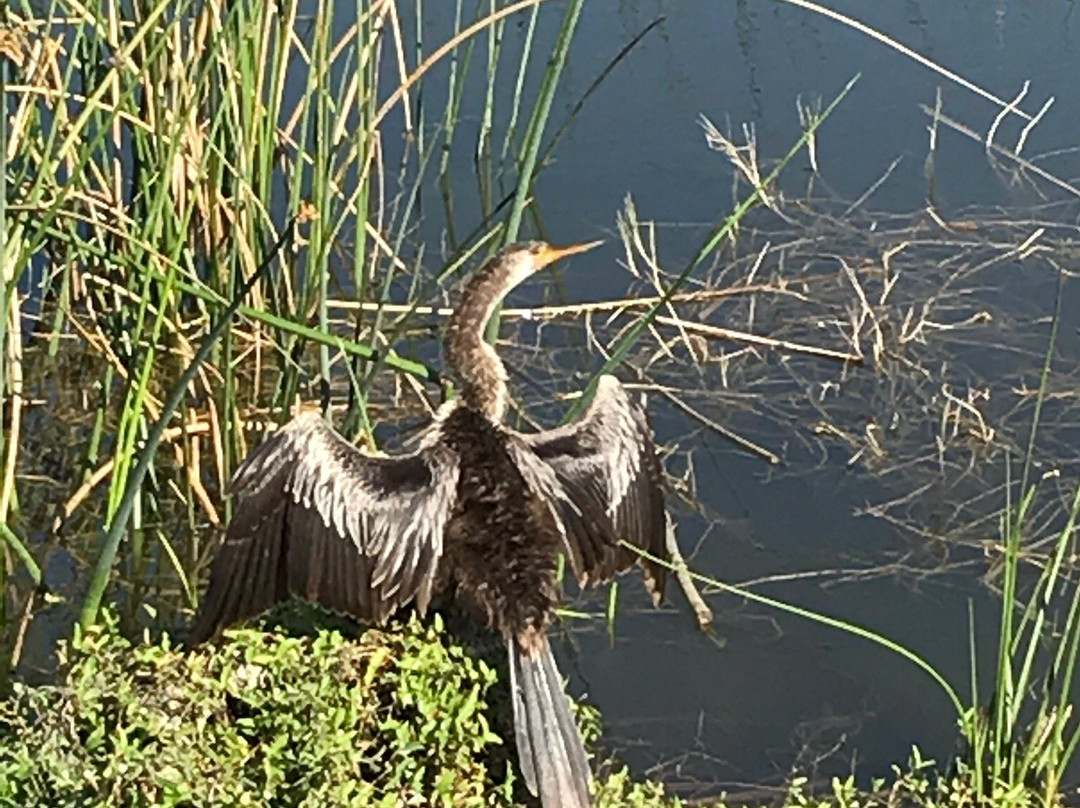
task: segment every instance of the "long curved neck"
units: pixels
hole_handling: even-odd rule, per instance
[[[505,413],[507,396],[507,376],[505,368],[492,346],[484,340],[485,327],[495,308],[513,285],[498,262],[494,260],[486,264],[471,277],[464,288],[458,305],[450,318],[444,343],[444,352],[446,360],[460,386],[459,394],[465,405],[483,413],[491,420],[499,423]]]

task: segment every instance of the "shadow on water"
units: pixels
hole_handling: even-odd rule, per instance
[[[833,24],[783,5],[740,3],[708,14],[687,4],[655,2],[611,12],[587,3],[562,102],[568,108],[624,43],[663,14],[665,21],[589,101],[538,190],[544,225],[562,241],[608,227],[628,191],[664,225],[624,210],[621,234],[593,264],[609,271],[569,271],[526,316],[512,307],[539,302],[536,289],[508,302],[502,345],[526,419],[555,423],[636,312],[634,298],[653,295],[703,237],[734,182],[730,164],[705,149],[697,116],[756,122],[759,155],[781,154],[798,133],[794,98],[826,93],[862,70],[864,81],[816,146],[821,172],[787,180],[773,210],[756,210],[638,345],[621,375],[648,392],[677,503],[680,542],[692,568],[872,628],[921,654],[962,691],[968,676],[968,606],[974,604],[978,654],[990,662],[996,615],[993,593],[1001,553],[997,517],[1022,469],[1059,279],[1076,264],[1077,206],[1044,201],[1045,185],[1008,175],[955,133],[942,135],[930,188],[926,176],[926,114],[941,79]],[[605,592],[570,601],[593,619],[566,621],[564,651],[575,692],[584,692],[603,713],[608,744],[635,766],[688,795],[781,781],[789,772],[883,774],[918,744],[930,757],[948,758],[956,736],[955,716],[938,687],[906,661],[868,642],[705,590],[717,617],[715,638],[698,634],[675,587],[663,612],[649,609],[639,581],[622,583],[613,645],[603,620]],[[12,633],[20,647],[20,673],[31,679],[49,672],[56,640],[68,632],[96,552],[104,506],[100,490],[86,487],[109,457],[86,458],[81,448],[94,425],[93,390],[82,381],[100,376],[101,355],[69,340],[51,357],[43,341],[29,339],[21,509],[47,580],[48,599],[13,580],[10,615],[34,597],[33,620]],[[203,494],[215,499],[213,456],[194,434],[164,450],[176,464],[158,469],[141,552],[126,557],[114,595],[131,624],[174,625],[185,619],[188,597],[155,538],[166,535],[186,570],[202,565],[216,530],[198,504]],[[952,57],[1018,85],[1052,44],[1063,76],[1080,71],[1060,4],[1011,8],[1007,19],[958,4],[906,4],[903,9],[867,9],[872,23],[931,53],[948,43]],[[1077,480],[1077,308],[1073,285],[1064,285],[1061,326],[1033,458],[1039,494],[1026,549],[1035,561],[1061,522]],[[476,180],[472,152],[462,145],[448,156],[450,183],[425,185],[417,243],[436,243],[486,214],[490,200],[463,188]],[[406,440],[425,414],[422,400],[388,373],[368,391],[379,439]],[[401,352],[434,360],[439,318],[418,314],[399,335]],[[948,86],[947,112],[988,124],[987,112]],[[481,127],[465,94],[458,142],[466,145]],[[869,199],[853,205],[899,155],[905,158]],[[1054,136],[1076,134],[1071,109],[1052,122]],[[423,21],[437,40],[452,23],[436,15]],[[78,503],[57,533],[51,530],[65,501]],[[348,309],[339,308],[330,327],[349,332]],[[347,381],[338,367],[333,401],[343,402]]]

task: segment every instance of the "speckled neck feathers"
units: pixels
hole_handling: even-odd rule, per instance
[[[506,410],[507,388],[507,376],[505,368],[492,346],[484,341],[484,330],[496,306],[515,284],[505,266],[496,256],[473,275],[464,287],[460,301],[449,321],[444,344],[445,358],[460,386],[459,395],[465,405],[482,413],[495,422],[500,422]]]

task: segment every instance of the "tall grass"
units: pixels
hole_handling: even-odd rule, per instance
[[[472,19],[460,4],[454,36],[433,46],[421,41],[424,5],[403,8],[394,2],[177,3],[159,2],[36,7],[24,2],[8,10],[15,59],[4,60],[0,241],[4,310],[0,332],[0,414],[6,426],[0,448],[0,543],[10,566],[40,581],[34,538],[43,530],[20,519],[21,354],[28,337],[19,330],[31,312],[52,356],[76,341],[87,354],[89,417],[80,436],[83,478],[74,502],[100,522],[97,550],[84,558],[87,585],[77,609],[84,625],[95,621],[110,584],[130,615],[162,577],[172,582],[189,602],[195,597],[194,575],[204,558],[204,525],[224,523],[217,495],[246,446],[245,429],[263,407],[285,418],[298,396],[328,402],[331,384],[348,384],[346,426],[370,433],[369,392],[389,368],[427,383],[440,380],[425,362],[393,350],[410,328],[409,316],[357,313],[349,324],[333,323],[328,302],[347,293],[380,302],[402,288],[421,302],[460,256],[517,235],[523,202],[499,223],[491,190],[499,182],[516,189],[513,199],[529,199],[552,100],[577,23],[581,0],[565,8],[554,44],[534,33],[544,0],[486,4]],[[466,81],[499,87],[507,69],[509,93],[484,92],[477,184],[487,223],[454,240],[445,268],[429,274],[432,259],[414,242],[432,169],[452,149]],[[524,13],[531,32],[516,53],[502,27]],[[503,144],[491,145],[492,122],[511,121]],[[486,48],[486,69],[468,73],[475,52]],[[305,221],[292,241],[283,237],[297,215]],[[425,108],[443,97],[441,117]],[[514,128],[517,120],[530,121],[524,135]]]
[[[1021,477],[1018,483],[1019,501],[1012,501],[1013,481],[1005,487],[1009,497],[1000,519],[1002,551],[999,628],[989,705],[978,704],[980,691],[974,629],[971,633],[971,677],[972,707],[962,716],[961,728],[970,753],[963,765],[970,770],[977,801],[997,805],[1026,805],[1032,795],[1044,807],[1060,804],[1062,783],[1080,742],[1080,724],[1074,715],[1075,667],[1080,648],[1080,587],[1075,572],[1077,522],[1080,517],[1080,483],[1077,487],[1048,552],[1035,554],[1024,544],[1040,482],[1031,479],[1041,415],[1060,326],[1064,275],[1060,275],[1049,337]]]

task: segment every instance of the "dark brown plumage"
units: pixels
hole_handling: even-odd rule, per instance
[[[315,414],[300,415],[268,439],[238,466],[231,487],[241,498],[212,566],[210,582],[188,641],[203,642],[223,627],[256,615],[293,595],[360,619],[382,621],[410,601],[423,613],[436,591],[454,590],[503,635],[509,649],[516,739],[524,781],[546,808],[583,808],[590,805],[588,761],[546,635],[559,596],[554,570],[561,551],[582,586],[605,580],[632,565],[639,556],[619,543],[620,538],[663,558],[668,521],[660,485],[660,467],[644,408],[613,376],[601,376],[592,404],[576,423],[535,434],[521,434],[502,425],[507,396],[505,367],[481,336],[492,311],[508,291],[541,267],[593,244],[560,249],[531,241],[502,250],[470,279],[446,331],[445,356],[460,386],[460,399],[443,406],[415,452],[392,457],[370,455],[350,445]],[[664,567],[643,561],[646,584],[657,602],[664,589]]]

